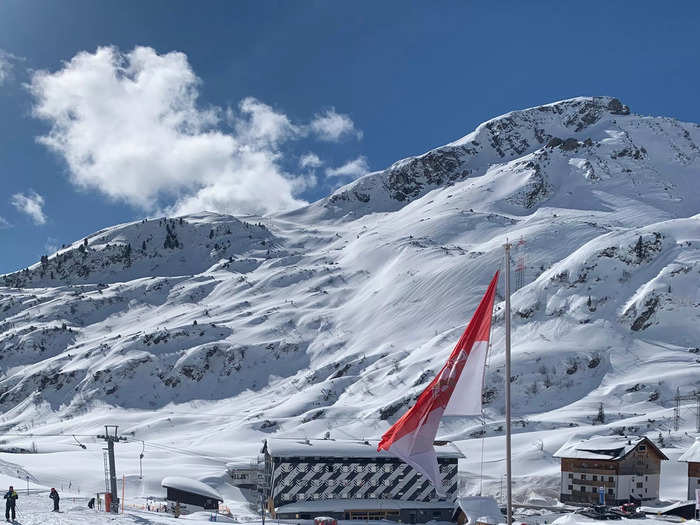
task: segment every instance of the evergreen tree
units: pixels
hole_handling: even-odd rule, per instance
[[[644,258],[645,253],[642,236],[640,235],[636,244],[635,249],[634,249],[637,256],[640,260]]]

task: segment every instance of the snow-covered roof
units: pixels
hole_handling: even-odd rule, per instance
[[[226,470],[263,470],[263,465],[256,462],[243,460],[228,462],[225,464]]]
[[[161,487],[175,489],[214,499],[223,502],[223,499],[218,492],[208,485],[200,481],[189,478],[178,476],[170,476],[163,479],[161,483]]]
[[[619,460],[623,458],[643,442],[653,448],[662,459],[668,459],[658,448],[652,441],[645,437],[633,436],[594,436],[589,438],[576,441],[570,441],[564,444],[553,456],[563,458],[601,460]]]
[[[359,441],[328,439],[286,439],[272,438],[267,439],[263,451],[267,451],[270,455],[278,457],[360,457],[364,458],[393,457],[385,452],[377,452],[378,441],[369,440]],[[443,458],[463,458],[464,456],[453,443],[445,443],[447,444],[434,446],[438,457]]]
[[[464,512],[467,518],[467,524],[472,524],[477,521],[485,521],[478,518],[488,518],[488,522],[502,523],[503,516],[495,499],[491,497],[473,496],[471,497],[465,497],[457,498],[454,508],[456,513],[460,509]]]
[[[452,503],[447,501],[428,502],[386,499],[334,499],[332,500],[317,500],[296,502],[281,506],[276,509],[277,513],[316,512],[326,511],[341,512],[348,510],[356,510],[379,509],[386,510],[419,509],[452,508]]]
[[[700,462],[700,438],[696,438],[696,439],[692,446],[679,457],[678,461],[685,462]]]

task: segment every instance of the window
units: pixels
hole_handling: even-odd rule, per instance
[[[585,486],[581,486],[580,491],[582,492],[586,492],[586,488]]]
[[[391,473],[393,469],[393,466],[390,464],[385,464],[384,467],[384,472],[389,473]]]
[[[441,516],[441,512],[439,511],[433,511],[432,514],[433,519],[436,520],[440,520]]]
[[[568,476],[569,479],[573,479],[573,473],[569,473]]]
[[[581,478],[582,480],[586,480],[586,474],[581,474]]]
[[[597,481],[598,477],[597,475],[593,475],[592,479],[594,480],[592,481]]]
[[[611,488],[609,488],[607,492],[608,495],[614,495],[614,490]]]
[[[608,479],[609,482],[614,482],[614,477],[610,476]]]
[[[638,450],[641,451],[645,451],[646,449],[646,445],[639,445]]]
[[[568,485],[568,489],[569,491],[573,491],[573,485]]]
[[[637,488],[641,488],[643,487],[643,483],[641,482],[637,482],[636,485]]]
[[[648,481],[648,476],[645,476],[645,481]]]

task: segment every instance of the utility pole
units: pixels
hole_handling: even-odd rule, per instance
[[[99,439],[103,439],[107,441],[107,446],[109,466],[109,477],[111,497],[110,510],[111,513],[119,513],[119,499],[117,490],[116,469],[115,465],[114,444],[115,442],[126,441],[126,438],[120,437],[118,435],[118,425],[105,425],[105,434],[96,436]],[[111,435],[109,429],[113,429]]]
[[[144,441],[141,441],[142,445],[142,448],[139,457],[139,479],[141,480],[143,479],[142,468],[142,462],[144,455],[145,445]]]
[[[506,495],[507,517],[507,525],[511,525],[512,521],[512,487],[511,454],[511,336],[510,271],[510,252],[511,246],[506,239],[505,250],[505,359],[505,407],[506,429]]]

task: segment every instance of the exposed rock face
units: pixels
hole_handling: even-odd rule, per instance
[[[386,174],[385,187],[391,198],[401,202],[410,200],[418,196],[424,187],[443,186],[465,178],[470,174],[469,169],[461,164],[459,153],[470,154],[471,148],[462,148],[460,152],[455,151],[442,153],[430,152],[412,162],[403,163],[392,166]]]
[[[598,148],[606,136],[601,131],[601,126],[619,130],[623,118],[635,118],[619,99],[608,97],[581,97],[510,113],[482,124],[475,131],[454,143],[396,163],[387,169],[364,177],[338,190],[325,201],[327,208],[338,211],[352,209],[354,214],[380,208],[388,211],[397,209],[436,188],[447,186],[466,179],[481,176],[497,163],[509,162],[545,148],[550,149],[558,148],[565,152],[575,152],[583,148]],[[625,157],[642,161],[646,151],[642,145],[629,144],[607,158],[614,159]],[[588,179],[600,178],[604,168],[592,164]]]

